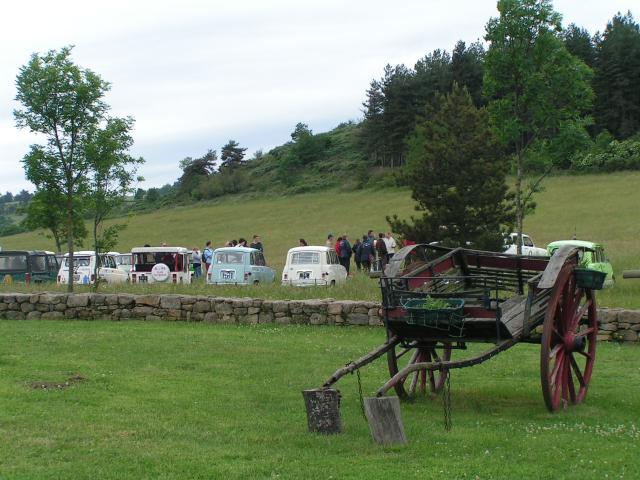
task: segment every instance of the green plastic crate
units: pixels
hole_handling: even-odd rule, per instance
[[[407,323],[418,325],[429,326],[440,328],[453,325],[457,327],[459,326],[464,315],[463,310],[465,302],[464,299],[459,299],[455,298],[449,299],[442,299],[448,303],[447,307],[436,308],[430,309],[425,307],[425,298],[412,298],[403,303],[403,307],[408,314],[406,319]]]
[[[574,271],[577,287],[582,288],[595,290],[599,290],[603,288],[607,273],[591,269],[581,268],[576,268]]]

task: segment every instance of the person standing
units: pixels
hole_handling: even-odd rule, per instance
[[[333,247],[333,241],[334,237],[333,234],[329,233],[327,237],[326,244],[326,246],[330,248]]]
[[[304,247],[308,246],[308,244],[305,239],[301,238],[299,240],[299,245],[300,247]]]
[[[352,248],[348,239],[347,233],[342,236],[342,240],[340,244],[340,249],[339,258],[341,265],[345,267],[348,276],[350,269],[350,261],[352,253]]]
[[[379,233],[379,237],[375,244],[376,258],[376,270],[382,272],[387,262],[387,254],[388,252],[386,246],[385,236],[383,233]]]
[[[210,240],[206,242],[206,245],[202,255],[202,260],[204,261],[205,265],[205,275],[207,274],[210,266],[211,266],[213,255],[213,250],[211,246],[211,240]]]
[[[261,237],[259,235],[255,234],[250,245],[250,248],[253,248],[259,250],[263,253],[263,246],[261,241]]]
[[[373,248],[373,244],[371,240],[367,235],[363,235],[362,242],[360,246],[360,254],[359,256],[361,265],[363,270],[367,273],[369,272],[371,265],[371,259],[374,252]]]
[[[352,247],[354,259],[356,266],[358,271],[361,270],[360,254],[360,249],[362,242],[360,238],[357,238],[355,243],[354,243]]]
[[[202,256],[200,252],[197,247],[193,247],[191,259],[194,266],[194,277],[197,279],[201,277],[202,275]]]
[[[387,264],[393,256],[395,254],[397,245],[396,241],[393,237],[391,232],[387,232],[385,238],[385,242],[387,250]]]

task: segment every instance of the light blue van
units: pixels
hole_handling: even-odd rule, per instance
[[[259,250],[251,248],[241,247],[225,247],[216,249],[213,253],[213,259],[206,278],[208,284],[225,284],[246,285],[273,282],[275,277],[275,271],[266,265],[263,253]]]

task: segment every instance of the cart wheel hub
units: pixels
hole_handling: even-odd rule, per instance
[[[577,336],[573,333],[568,333],[564,338],[563,342],[567,352],[580,352],[584,351],[586,345],[584,336]]]

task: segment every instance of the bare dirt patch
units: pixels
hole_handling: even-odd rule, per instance
[[[77,383],[82,382],[87,380],[86,378],[79,375],[76,375],[69,378],[63,382],[37,381],[33,381],[28,384],[30,388],[35,389],[62,389],[67,388]]]

